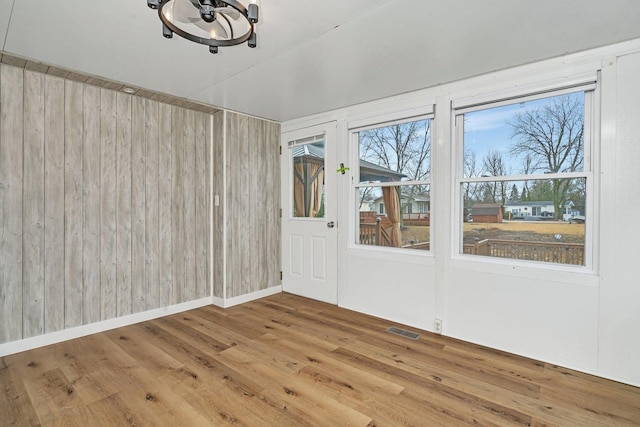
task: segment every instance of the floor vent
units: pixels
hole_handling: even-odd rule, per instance
[[[395,327],[388,327],[387,332],[408,338],[414,340],[416,340],[420,338],[420,334],[415,333],[410,331]]]

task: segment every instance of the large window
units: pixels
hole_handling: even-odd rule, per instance
[[[461,237],[460,252],[465,254],[561,264],[588,265],[587,236],[588,225],[592,220],[587,213],[592,200],[591,128],[593,104],[593,87],[585,87],[578,89],[456,110],[456,135],[461,144],[458,179],[461,203],[460,227]]]
[[[396,122],[358,130],[354,134],[357,140],[359,181],[355,184],[356,223],[357,227],[355,239],[356,244],[411,249],[430,250],[430,216],[431,208],[430,185],[431,151],[431,118],[422,118],[417,120]]]

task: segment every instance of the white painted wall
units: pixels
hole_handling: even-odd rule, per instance
[[[621,56],[617,60],[609,59],[604,63],[603,76],[607,78],[607,85],[603,87],[607,110],[603,109],[602,189],[601,226],[602,261],[599,294],[599,337],[598,373],[627,382],[640,384],[640,273],[638,266],[640,228],[629,213],[640,210],[640,78],[640,52]]]
[[[640,230],[628,214],[640,210],[637,185],[640,180],[640,52],[640,39],[625,43],[503,71],[284,123],[283,132],[333,120],[338,120],[339,161],[349,159],[353,168],[348,129],[351,123],[373,122],[403,115],[435,104],[432,158],[432,251],[421,256],[359,248],[351,243],[355,225],[352,193],[345,180],[341,181],[339,222],[351,225],[339,229],[339,305],[352,309],[432,331],[435,318],[443,318],[443,334],[640,386],[640,287],[636,268]],[[594,219],[587,240],[594,246],[594,258],[590,268],[530,264],[498,259],[485,260],[457,255],[455,243],[459,237],[454,181],[456,164],[451,105],[467,105],[545,89],[567,86],[598,75],[600,102],[596,129],[601,145],[593,160],[596,166],[593,182],[597,199],[586,216]]]
[[[433,258],[420,254],[414,255],[382,252],[367,249],[351,249],[348,254],[344,283],[339,292],[339,305],[343,307],[424,329],[430,329],[435,317],[435,274]]]

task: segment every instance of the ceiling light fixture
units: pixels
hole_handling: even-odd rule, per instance
[[[157,11],[163,27],[163,36],[171,39],[174,33],[188,40],[208,46],[211,53],[217,53],[219,47],[232,46],[247,42],[248,46],[254,49],[257,45],[257,37],[255,25],[259,19],[259,11],[257,0],[252,0],[247,7],[235,0],[147,0],[148,7]]]

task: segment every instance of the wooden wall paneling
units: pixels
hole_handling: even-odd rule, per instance
[[[132,132],[131,147],[132,151],[131,180],[132,249],[132,274],[131,278],[132,288],[132,312],[137,313],[147,309],[147,293],[145,277],[145,205],[146,201],[145,196],[146,149],[145,142],[145,99],[138,97],[132,97]]]
[[[24,117],[29,118],[24,123],[23,181],[22,216],[22,245],[23,267],[22,273],[23,333],[24,338],[36,336],[44,333],[44,75],[30,71],[24,71]]]
[[[226,279],[227,298],[254,292],[280,283],[280,225],[279,210],[280,206],[279,185],[279,145],[280,129],[278,124],[227,112],[226,130],[227,134],[225,168],[227,176],[226,192],[227,202],[224,222],[227,230],[226,247],[227,254]]]
[[[83,207],[83,283],[84,287],[83,304],[83,323],[87,324],[99,321],[101,305],[100,274],[101,225],[100,186],[101,155],[100,136],[100,88],[84,84],[83,123],[84,128],[83,137],[83,172],[84,176]]]
[[[65,142],[65,186],[65,210],[64,253],[65,289],[65,328],[82,325],[83,313],[83,209],[83,98],[84,86],[76,82],[65,80],[65,122],[64,126]]]
[[[256,220],[256,214],[252,209],[249,196],[251,184],[249,172],[251,168],[250,161],[250,149],[254,149],[249,144],[249,117],[242,115],[236,115],[239,122],[238,127],[237,142],[239,149],[237,161],[239,175],[237,176],[238,182],[239,195],[238,199],[239,203],[239,215],[235,217],[236,227],[236,231],[235,238],[238,242],[239,268],[239,273],[240,280],[234,296],[247,294],[251,292],[251,248],[253,237],[251,234],[252,230],[252,222]]]
[[[64,109],[64,79],[47,75],[44,82],[44,99],[45,103],[44,112],[44,155],[45,215],[44,229],[45,233],[44,254],[44,314],[45,318],[44,323],[45,332],[50,333],[64,328],[64,309],[65,305],[64,290],[64,246],[65,212],[64,201],[65,197],[64,146]]]
[[[224,169],[225,165],[224,148],[224,112],[219,112],[213,115],[213,136],[212,140],[213,160],[212,164],[213,174],[213,194],[214,200],[211,204],[213,211],[213,252],[212,256],[213,260],[213,296],[220,298],[224,298],[224,260],[223,256],[224,246],[224,202],[226,197],[224,185]],[[217,195],[218,205],[214,204]]]
[[[185,293],[185,300],[191,300],[196,298],[196,272],[195,257],[196,249],[195,234],[196,230],[195,219],[195,133],[195,112],[192,110],[185,110],[184,121],[184,147],[185,151],[183,169],[184,180],[183,182],[184,204],[184,241],[185,275],[184,283]]]
[[[194,187],[195,191],[195,236],[196,298],[203,298],[210,292],[207,288],[208,278],[207,262],[208,244],[208,230],[209,212],[207,208],[207,185],[208,179],[206,166],[208,162],[207,151],[208,142],[206,129],[209,125],[208,116],[203,113],[195,113],[195,183]]]
[[[117,245],[117,145],[116,140],[117,126],[116,117],[117,113],[116,92],[110,90],[100,89],[101,100],[100,117],[100,150],[101,154],[100,171],[100,219],[101,223],[100,244],[100,286],[101,320],[111,319],[117,316],[117,280],[116,275]]]
[[[281,269],[281,221],[280,214],[281,202],[280,179],[280,170],[281,166],[279,150],[280,142],[280,124],[271,122],[267,122],[268,134],[267,140],[268,140],[267,162],[268,178],[266,181],[272,192],[270,199],[271,203],[268,209],[267,222],[267,226],[270,231],[269,240],[269,257],[268,266],[269,274],[268,281],[268,286],[273,286],[281,283],[280,273]]]
[[[12,341],[205,297],[210,294],[210,193],[212,128],[209,115],[69,80],[2,64],[0,68],[0,269],[0,342]]]
[[[0,103],[1,107],[0,130],[0,203],[2,207],[0,241],[0,343],[19,339],[23,337],[22,323],[22,310],[23,306],[22,295],[23,245],[22,241],[23,173],[23,70],[2,64],[0,68]]]
[[[23,337],[26,338],[42,334],[44,330],[44,210],[44,74],[24,71],[24,116],[28,119],[24,121],[23,184],[23,279],[22,283],[23,303]]]
[[[162,102],[159,106],[159,185],[158,195],[159,249],[159,307],[165,307],[172,304],[172,235],[171,231],[172,219],[172,135],[172,123],[171,106]]]
[[[264,230],[262,237],[264,240],[263,253],[265,258],[263,266],[264,272],[262,287],[267,288],[274,285],[272,275],[274,272],[272,248],[273,238],[274,232],[279,232],[279,229],[274,229],[273,222],[275,214],[273,210],[274,199],[277,195],[279,186],[274,186],[274,173],[273,168],[274,146],[270,129],[270,122],[262,121],[262,148],[264,151],[263,163],[261,165],[264,171],[264,192],[268,194],[264,201],[264,216],[262,225]]]
[[[5,199],[7,195],[8,163],[8,156],[6,151],[5,132],[4,124],[6,119],[4,89],[5,84],[3,76],[5,66],[0,63],[0,326],[0,342],[4,342],[8,334],[8,327],[10,320],[10,315],[7,309],[9,302],[7,298],[9,287],[6,275],[6,260],[8,256],[8,251],[5,244],[4,230],[5,226],[5,209]]]
[[[117,224],[116,237],[116,280],[117,292],[116,301],[117,306],[116,315],[121,316],[132,314],[132,218],[131,214],[132,188],[132,130],[131,126],[132,108],[132,96],[124,93],[117,93],[116,98],[117,107],[116,118],[116,157],[117,179],[116,189],[117,205],[116,220]]]
[[[159,307],[159,297],[160,293],[159,286],[159,225],[158,214],[159,210],[158,199],[159,159],[158,102],[145,99],[145,133],[146,155],[145,184],[145,271],[144,279],[147,296],[147,302],[146,309],[154,309]]]
[[[251,215],[248,220],[249,230],[248,229],[250,248],[250,268],[247,272],[249,279],[249,292],[253,292],[258,290],[263,289],[264,284],[262,280],[262,275],[264,271],[264,247],[265,241],[261,233],[265,230],[264,216],[265,212],[262,202],[263,196],[268,191],[264,187],[262,177],[260,176],[261,168],[265,161],[264,157],[261,157],[264,153],[263,147],[265,142],[262,137],[261,126],[262,120],[255,118],[248,118],[248,140],[249,144],[248,157],[249,166],[248,169],[248,177],[249,203]]]
[[[281,204],[280,173],[281,155],[279,154],[280,146],[280,125],[275,123],[268,123],[266,131],[270,142],[267,157],[269,161],[267,165],[267,174],[270,181],[277,183],[272,195],[268,200],[267,207],[268,213],[267,220],[271,231],[267,236],[269,243],[267,246],[268,256],[268,270],[267,279],[270,286],[281,283],[280,277],[281,265],[280,261],[281,253],[280,238],[281,240]]]
[[[183,170],[184,148],[183,142],[184,138],[183,130],[184,116],[184,109],[172,105],[172,155],[171,159],[172,189],[171,222],[172,256],[172,303],[176,304],[184,301],[184,249],[184,213],[183,202],[184,198],[183,187]]]
[[[213,129],[212,126],[211,113],[205,113],[203,117],[205,128],[204,154],[205,188],[205,212],[203,216],[206,238],[204,244],[204,251],[205,279],[203,285],[204,297],[212,296],[212,268],[213,268],[211,256],[211,239],[212,217],[211,213],[212,206],[211,187],[212,166],[211,162]]]
[[[265,281],[264,286],[267,287],[273,286],[278,282],[274,282],[274,274],[279,273],[280,269],[275,260],[274,247],[275,234],[280,232],[279,227],[275,226],[274,222],[277,218],[279,213],[279,204],[276,208],[276,202],[279,196],[279,173],[277,176],[275,171],[279,171],[279,167],[275,169],[274,159],[279,162],[279,140],[277,147],[273,140],[272,123],[268,122],[264,122],[264,139],[263,143],[265,150],[264,160],[265,172],[265,186],[268,190],[269,195],[265,202],[265,210],[264,227],[266,232],[264,236],[265,242]],[[278,176],[277,186],[274,180]]]
[[[277,153],[280,145],[281,135],[281,124],[272,123],[271,125],[273,138],[272,138],[274,146],[273,157],[273,168],[275,175],[274,181],[277,185],[274,197],[273,216],[274,214],[274,237],[275,241],[273,250],[274,256],[276,259],[275,265],[276,269],[274,277],[275,283],[281,284],[282,257],[281,244],[281,224],[282,220],[279,212],[282,205],[280,186],[281,181],[280,177],[281,165],[280,157]]]
[[[245,213],[240,210],[241,200],[243,193],[240,180],[241,169],[239,161],[241,152],[239,143],[240,125],[239,115],[227,112],[226,117],[226,156],[225,163],[226,185],[225,192],[227,199],[225,218],[226,238],[226,263],[224,267],[226,271],[226,298],[232,298],[239,294],[239,284],[241,280],[240,260],[239,217]]]

